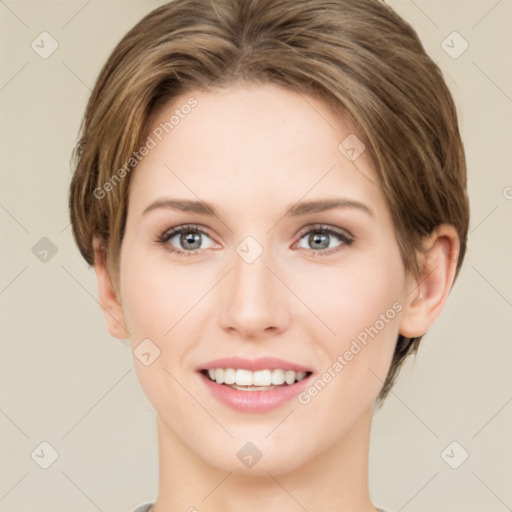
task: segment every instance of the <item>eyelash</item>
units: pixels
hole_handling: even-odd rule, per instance
[[[342,250],[344,246],[351,246],[355,239],[349,235],[341,231],[336,230],[326,225],[319,225],[307,226],[298,235],[299,242],[305,235],[313,232],[319,234],[324,234],[337,237],[342,243],[334,248],[318,250],[308,249],[322,256],[327,256]],[[202,234],[209,237],[208,233],[198,225],[188,224],[165,230],[156,240],[156,242],[166,246],[166,250],[172,253],[175,253],[180,256],[194,256],[202,253],[205,249],[199,249],[192,251],[184,251],[171,247],[168,241],[178,234],[193,232]]]

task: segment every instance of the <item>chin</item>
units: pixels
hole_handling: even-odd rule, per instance
[[[244,436],[242,441],[240,436],[223,442],[211,440],[215,445],[215,449],[203,446],[204,451],[198,451],[196,445],[196,454],[206,462],[217,469],[239,475],[262,476],[285,474],[297,469],[307,462],[313,454],[306,449],[303,443],[284,443],[280,440],[271,441],[267,439],[249,441],[250,437]],[[293,437],[300,440],[299,436]]]

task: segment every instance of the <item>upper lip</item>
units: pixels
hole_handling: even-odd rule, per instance
[[[296,363],[273,357],[268,356],[255,359],[249,359],[241,357],[227,357],[213,360],[205,363],[197,369],[200,370],[206,370],[220,368],[227,369],[225,368],[244,369],[254,371],[266,369],[274,370],[275,369],[292,370],[298,372],[313,372],[310,368],[304,366]]]

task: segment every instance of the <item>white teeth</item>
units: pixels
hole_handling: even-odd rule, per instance
[[[253,384],[253,374],[254,373],[249,370],[241,369],[237,369],[236,372],[236,385],[241,386],[252,386]]]
[[[259,370],[261,371],[257,371],[253,372],[252,385],[257,386],[270,386],[272,383],[272,372],[269,370]]]
[[[218,384],[222,384],[224,381],[224,370],[222,369],[216,369],[215,372],[215,379]]]
[[[285,375],[284,370],[278,369],[276,369],[272,371],[272,384],[275,385],[280,385],[284,383],[285,379]]]
[[[230,385],[235,384],[236,380],[236,373],[234,369],[230,368],[224,370],[224,383],[228,385]]]
[[[217,368],[208,370],[208,374],[211,380],[221,384],[229,385],[235,388],[239,386],[244,386],[259,387],[280,386],[284,384],[290,385],[296,382],[299,382],[306,377],[306,372],[296,372],[292,370],[275,369],[271,370],[267,369],[259,370],[253,372],[249,370],[228,368],[227,369]]]
[[[286,371],[285,374],[285,382],[289,385],[293,384],[294,383],[296,378],[296,374],[295,371]]]
[[[297,372],[296,375],[296,380],[299,381],[303,380],[306,376],[306,372]]]

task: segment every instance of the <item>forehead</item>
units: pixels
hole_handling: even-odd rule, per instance
[[[141,212],[146,202],[166,193],[196,199],[200,197],[218,204],[243,199],[249,204],[276,204],[336,194],[347,195],[375,203],[382,202],[377,177],[368,156],[364,151],[357,155],[364,147],[345,118],[319,99],[269,84],[239,84],[229,88],[206,91],[193,91],[182,94],[159,108],[152,116],[148,133],[153,147],[139,164],[133,177],[130,204]],[[351,146],[357,153],[354,161],[354,153],[346,153]]]

